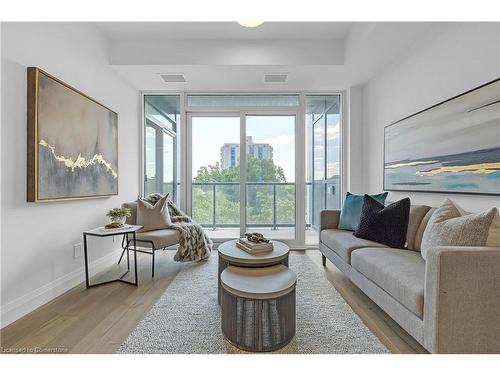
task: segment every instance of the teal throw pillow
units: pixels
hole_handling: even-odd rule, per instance
[[[355,231],[358,227],[360,220],[361,213],[363,204],[364,195],[357,195],[347,192],[343,207],[341,211],[338,229]],[[373,195],[369,195],[374,199],[380,203],[385,205],[385,201],[387,197],[388,193],[384,192],[379,194]]]

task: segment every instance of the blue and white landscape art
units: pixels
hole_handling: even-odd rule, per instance
[[[489,194],[500,194],[500,79],[400,121],[385,128],[384,190],[389,190]]]

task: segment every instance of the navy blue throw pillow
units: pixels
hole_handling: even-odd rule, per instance
[[[386,206],[380,203],[368,195],[364,195],[363,201],[363,205],[360,218],[360,223],[357,229],[354,233],[356,237],[378,242],[394,248],[404,248],[406,241],[410,209],[410,198],[405,198]]]

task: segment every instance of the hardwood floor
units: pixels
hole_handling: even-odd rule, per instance
[[[183,267],[183,264],[173,262],[174,251],[158,252],[156,258],[155,278],[151,280],[151,257],[143,254],[138,255],[139,281],[138,287],[122,283],[113,283],[86,290],[84,284],[78,286],[6,327],[0,331],[0,346],[5,353],[17,348],[21,352],[27,348],[33,349],[40,348],[44,351],[78,353],[114,353],[130,332],[158,299]],[[326,267],[322,267],[320,253],[316,250],[306,250],[307,254],[324,273],[327,278],[350,305],[372,332],[394,353],[424,353],[424,349],[328,261]]]

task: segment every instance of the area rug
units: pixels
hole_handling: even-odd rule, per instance
[[[220,308],[217,302],[217,252],[214,251],[208,261],[194,264],[186,264],[172,282],[158,301],[118,349],[118,353],[185,353],[245,353],[224,340],[221,331]],[[352,310],[326,278],[322,272],[305,253],[294,252],[290,253],[290,267],[298,275],[296,307],[297,314],[295,338],[285,347],[275,353],[333,354],[338,353],[351,354],[360,353],[388,353],[387,349]]]

